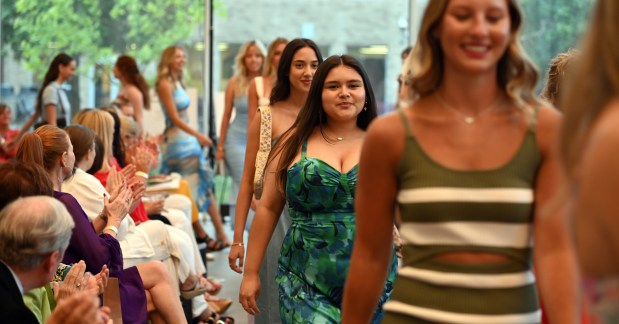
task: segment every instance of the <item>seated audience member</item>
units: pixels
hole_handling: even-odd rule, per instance
[[[225,232],[222,219],[217,207],[214,195],[211,194],[209,206],[207,211],[211,218],[215,229],[216,239],[210,238],[203,228],[199,221],[198,208],[193,196],[189,184],[185,179],[181,178],[177,189],[163,191],[169,194],[163,203],[166,208],[174,208],[186,211],[188,215],[191,214],[191,224],[198,240],[207,244],[208,251],[218,251],[231,244]],[[153,164],[160,165],[160,153],[157,141],[152,138],[141,138],[142,131],[138,123],[130,118],[124,117],[120,117],[122,142],[125,147],[126,157],[136,151],[137,147],[148,148],[153,157]],[[189,199],[190,206],[184,206],[185,200],[178,197],[183,195]],[[173,219],[170,219],[173,225],[178,227]],[[133,158],[129,157],[125,160],[130,160]],[[146,206],[147,210],[150,208]]]
[[[130,215],[138,231],[143,230],[151,241],[157,242],[162,235],[169,235],[173,244],[178,249],[179,253],[175,253],[179,262],[177,267],[167,269],[173,277],[173,282],[185,283],[181,289],[189,291],[190,295],[184,295],[188,299],[196,296],[193,292],[199,292],[203,293],[208,290],[208,284],[206,278],[199,276],[207,271],[202,262],[198,248],[193,238],[181,230],[172,226],[166,226],[161,222],[149,220],[142,202],[141,197],[146,183],[136,170],[143,170],[141,165],[149,165],[149,162],[143,162],[142,158],[132,161],[137,167],[132,164],[127,165],[121,169],[118,161],[115,157],[113,141],[114,141],[115,125],[113,115],[100,109],[89,109],[80,111],[74,118],[73,122],[87,127],[103,141],[102,151],[96,153],[103,158],[94,175],[103,187],[107,187],[107,191],[112,195],[115,191],[111,182],[107,183],[109,178],[114,178],[114,174],[125,177],[123,181],[133,190],[133,201]],[[207,309],[207,302],[200,296],[192,299],[193,305],[192,311],[194,317],[208,317],[210,310]],[[121,244],[121,248],[125,246]]]
[[[0,211],[0,316],[2,323],[39,323],[37,319],[24,304],[22,296],[25,292],[50,282],[69,244],[74,224],[73,220],[62,203],[48,196],[33,196],[17,199]],[[46,323],[107,323],[109,318],[109,308],[99,308],[99,301],[94,291],[86,290],[75,294],[59,302]]]
[[[17,143],[20,131],[17,129],[11,129],[10,125],[12,121],[12,112],[10,107],[4,103],[0,103],[0,163],[5,163],[9,159],[14,157],[16,153],[17,149]]]
[[[110,277],[118,277],[123,323],[145,323],[149,314],[152,321],[158,319],[173,323],[186,323],[179,299],[175,298],[171,280],[163,264],[155,261],[147,262],[134,267],[123,269],[122,251],[116,238],[120,223],[127,213],[132,195],[131,191],[125,187],[121,188],[117,198],[112,201],[106,199],[103,212],[107,217],[107,222],[102,234],[96,233],[83,210],[73,196],[60,191],[61,183],[73,174],[75,158],[69,137],[65,131],[54,126],[47,125],[39,127],[35,132],[28,134],[21,140],[16,159],[23,163],[28,162],[43,166],[54,187],[54,197],[64,204],[76,224],[68,247],[63,259],[65,263],[72,263],[84,260],[89,271],[101,269],[104,264],[110,268]]]

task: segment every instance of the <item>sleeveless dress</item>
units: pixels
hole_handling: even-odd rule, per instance
[[[278,268],[278,263],[281,247],[285,236],[291,224],[291,219],[286,206],[279,218],[277,224],[269,242],[264,259],[262,263],[259,275],[262,284],[261,293],[256,302],[261,312],[254,317],[254,324],[276,324],[281,323],[281,318],[279,312],[279,291],[276,279]],[[260,135],[261,139],[260,148],[256,158],[256,168],[261,168],[262,172],[256,172],[256,176],[262,177],[271,148],[275,145],[279,138],[273,139],[270,146],[262,144],[262,139],[272,139],[272,114],[269,104],[270,102],[268,97],[264,95],[264,77],[254,77],[258,99],[258,104],[261,118]],[[259,194],[255,191],[256,198],[259,199]]]
[[[355,231],[354,198],[358,172],[358,164],[346,173],[342,173],[317,158],[306,157],[307,141],[302,144],[301,159],[288,170],[286,192],[292,224],[284,240],[281,250],[277,280],[279,287],[280,313],[283,323],[341,323],[341,306],[345,282],[349,268]],[[373,323],[379,323],[382,317],[382,305],[390,296],[397,266],[397,259],[394,252],[391,262],[390,272],[385,285],[385,290],[377,307]]]
[[[399,187],[398,200],[402,224],[400,230],[404,243],[403,266],[398,272],[392,299],[384,305],[386,323],[540,323],[541,316],[532,265],[532,224],[534,212],[534,185],[541,158],[534,130],[529,128],[517,152],[508,163],[496,169],[467,171],[455,170],[440,165],[424,152],[411,131],[408,119],[399,111],[406,130],[406,146],[398,171]],[[498,264],[462,264],[439,260],[434,257],[443,253],[464,251],[495,253],[506,257],[506,261]]]
[[[212,191],[214,186],[212,179],[207,173],[209,169],[207,163],[204,153],[200,144],[196,138],[179,128],[174,126],[164,106],[164,112],[166,124],[166,128],[164,132],[165,138],[165,143],[162,148],[163,153],[162,160],[161,172],[167,174],[173,172],[180,173],[190,186],[192,194],[200,211],[206,211],[210,203],[210,199],[206,199],[207,192]],[[173,94],[173,100],[179,116],[187,123],[189,122],[188,109],[190,105],[190,100],[189,96],[181,84],[177,80]]]
[[[231,176],[233,183],[233,188],[231,196],[233,202],[230,208],[230,215],[234,215],[235,209],[234,203],[238,194],[244,166],[245,153],[247,142],[247,131],[249,115],[248,112],[248,98],[246,94],[235,98],[233,104],[236,114],[234,121],[230,124],[227,130],[226,139],[224,145],[226,160],[226,172]],[[254,212],[250,209],[245,229],[249,230],[253,219]]]

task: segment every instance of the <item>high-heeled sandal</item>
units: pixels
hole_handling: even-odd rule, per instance
[[[206,278],[202,276],[200,278],[201,285],[207,287],[207,293],[211,295],[215,295],[219,293],[221,290],[223,286],[220,282],[215,279],[211,278]]]
[[[186,290],[180,289],[180,294],[182,299],[188,300],[192,299],[197,296],[202,295],[208,292],[208,287],[204,285],[204,287],[201,283],[201,280],[197,279],[192,289],[188,290]]]
[[[205,243],[207,252],[215,252],[220,251],[229,246],[224,242],[220,240],[214,239],[208,236],[208,235],[203,238],[196,238],[197,243]]]
[[[233,301],[230,299],[225,299],[217,297],[211,296],[205,298],[211,311],[218,313],[223,313],[232,305]]]

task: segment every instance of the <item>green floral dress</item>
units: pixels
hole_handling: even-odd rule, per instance
[[[321,160],[305,156],[307,143],[303,142],[301,160],[289,168],[286,188],[286,192],[292,224],[283,242],[279,260],[277,279],[279,286],[280,313],[283,323],[341,323],[341,308],[344,286],[349,267],[355,231],[354,197],[358,171],[358,165],[346,173],[340,172]],[[397,259],[394,253],[384,292],[377,307],[373,322],[379,323],[382,317],[382,306],[388,299],[391,294],[397,267]]]

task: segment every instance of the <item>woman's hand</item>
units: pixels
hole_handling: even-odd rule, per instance
[[[131,204],[129,208],[129,213],[132,213],[137,207],[141,201],[142,198],[146,192],[146,182],[144,178],[136,176],[129,180],[128,185],[132,192],[133,192]]]
[[[157,214],[161,214],[162,211],[163,213],[164,207],[164,201],[163,197],[158,199],[148,200],[144,200],[144,206],[148,215]]]
[[[102,268],[98,274],[93,276],[89,276],[87,283],[87,288],[92,291],[98,295],[102,294],[107,286],[109,275],[109,270],[105,264]]]
[[[224,150],[220,150],[218,149],[215,154],[215,159],[218,160],[224,160],[225,158],[225,152]]]
[[[198,141],[202,147],[211,147],[213,144],[212,140],[207,136],[200,134],[199,133],[196,137]]]
[[[228,258],[229,262],[229,267],[234,271],[238,273],[242,273],[244,256],[244,246],[240,245],[234,245],[232,246],[231,246]]]
[[[86,266],[85,261],[80,261],[77,263],[73,264],[63,281],[60,285],[56,282],[52,283],[52,287],[54,292],[54,296],[57,301],[67,298],[76,293],[83,290],[87,289],[88,278],[85,276]]]
[[[256,301],[260,293],[261,287],[261,283],[257,273],[255,274],[245,274],[242,281],[240,288],[239,297],[239,301],[245,310],[247,312],[251,315],[255,315],[261,312],[257,306]]]
[[[104,196],[104,214],[108,216],[108,225],[119,226],[121,222],[127,214],[129,210],[129,207],[132,202],[131,198],[133,194],[131,190],[125,186],[120,190],[118,195],[112,200],[109,200],[107,196]]]
[[[129,163],[135,165],[136,169],[142,172],[149,173],[153,165],[157,160],[159,156],[154,156],[152,150],[145,145],[140,144],[130,146],[126,149],[125,156],[125,160]]]
[[[110,198],[113,199],[117,196],[121,188],[126,185],[126,179],[122,173],[118,172],[113,168],[111,168],[107,178],[107,186],[106,190],[110,193]]]

